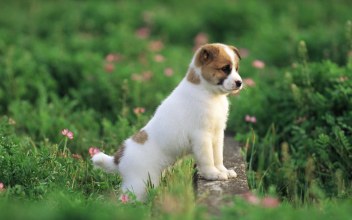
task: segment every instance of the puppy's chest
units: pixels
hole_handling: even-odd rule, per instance
[[[218,130],[219,129],[223,129],[226,127],[226,123],[228,115],[228,104],[227,100],[214,100],[214,101],[207,103],[207,105],[204,109],[202,117],[203,125],[204,127],[210,131]]]

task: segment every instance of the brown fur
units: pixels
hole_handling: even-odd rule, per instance
[[[120,160],[124,153],[125,148],[125,144],[123,143],[119,148],[115,154],[114,157],[114,163],[118,165],[120,162]]]
[[[140,144],[144,144],[148,139],[148,135],[146,131],[142,130],[140,131],[134,135],[132,136],[132,140]]]
[[[241,57],[239,51],[236,47],[232,46],[229,47],[234,51],[237,56],[235,56],[236,62],[235,61],[236,65],[235,67],[238,72],[239,67],[239,62],[241,59]]]
[[[215,45],[204,45],[197,55],[195,65],[201,68],[201,73],[204,79],[210,83],[215,85],[221,81],[227,78],[227,75],[220,69],[227,65],[231,65],[231,59],[223,48],[219,46]],[[231,46],[230,48],[234,50],[237,55],[235,59],[236,59],[235,63],[236,67],[231,67],[238,69],[238,65],[240,57],[237,48]]]
[[[195,73],[194,69],[190,69],[187,75],[187,80],[192,83],[197,85],[200,84],[200,77]]]

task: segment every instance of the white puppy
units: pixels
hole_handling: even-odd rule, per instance
[[[104,169],[108,172],[119,172],[123,179],[122,186],[122,191],[130,191],[134,193],[138,200],[144,200],[146,195],[146,183],[150,180],[154,186],[158,186],[161,173],[165,168],[172,164],[180,157],[188,153],[193,153],[197,164],[200,175],[209,180],[224,180],[238,176],[234,170],[229,170],[223,166],[223,146],[224,132],[228,115],[229,104],[227,98],[228,94],[238,92],[242,87],[242,80],[238,72],[240,56],[238,51],[235,47],[216,43],[218,44],[207,44],[198,49],[193,58],[186,75],[182,81],[157,109],[154,115],[145,127],[131,137],[124,141],[114,156],[109,156],[101,152],[93,156],[92,160],[95,165]]]

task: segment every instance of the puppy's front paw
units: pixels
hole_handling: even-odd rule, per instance
[[[233,170],[231,169],[227,169],[223,166],[218,166],[217,169],[221,172],[227,175],[229,179],[230,178],[235,178],[237,177],[237,173]]]
[[[213,169],[201,170],[200,173],[201,176],[207,180],[226,180],[228,179],[228,175],[225,173],[221,172],[215,168]]]
[[[227,170],[228,179],[229,178],[236,178],[237,176],[237,174],[234,170],[230,169],[232,170]]]

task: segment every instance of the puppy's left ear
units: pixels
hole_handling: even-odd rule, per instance
[[[240,60],[241,60],[241,56],[238,49],[236,47],[232,46],[229,47],[233,50]]]
[[[196,65],[198,66],[202,66],[206,64],[211,62],[215,57],[218,53],[218,49],[212,45],[207,44],[207,45],[202,46],[199,51],[196,58]]]

